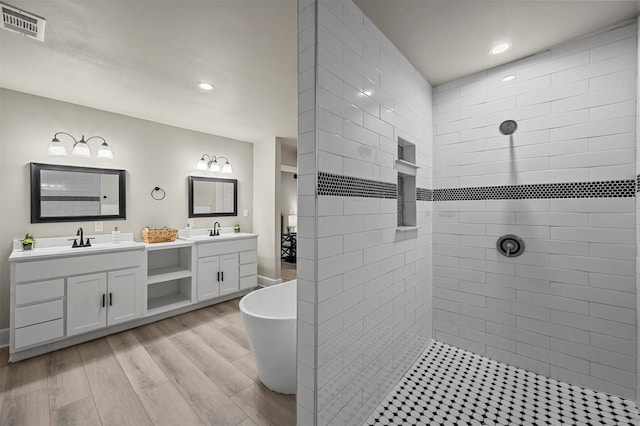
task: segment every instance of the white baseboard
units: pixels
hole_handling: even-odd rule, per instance
[[[9,328],[4,328],[6,329],[0,329],[0,347],[4,347],[9,346]]]
[[[277,279],[272,279],[264,276],[258,275],[257,280],[259,285],[264,286],[270,286],[282,283],[283,282],[281,278]]]

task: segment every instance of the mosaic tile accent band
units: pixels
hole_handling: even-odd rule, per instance
[[[424,188],[416,188],[416,200],[421,201],[433,201],[433,190]]]
[[[416,200],[422,201],[490,200],[511,199],[555,199],[578,198],[609,198],[632,197],[640,190],[640,174],[636,179],[592,182],[574,182],[541,184],[513,185],[438,189],[416,188]],[[328,173],[320,172],[318,176],[318,195],[350,197],[397,199],[397,184]]]
[[[438,342],[434,341],[374,412],[366,422],[367,426],[400,426],[471,425],[475,426],[534,425],[538,426],[555,425],[577,426],[596,425],[638,425],[640,416],[635,402],[561,382]]]
[[[332,196],[355,197],[397,199],[397,184],[372,180],[334,174],[323,172],[318,172],[318,187],[317,189],[318,195]]]
[[[570,198],[607,198],[634,197],[636,190],[636,180],[625,180],[590,182],[575,182],[544,184],[514,185],[502,186],[434,189],[433,194],[433,201],[472,200],[524,199],[547,199]]]

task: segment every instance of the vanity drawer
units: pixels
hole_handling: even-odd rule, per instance
[[[21,328],[15,330],[15,338],[14,340],[15,348],[20,348],[37,344],[58,338],[63,337],[64,335],[63,319],[58,319],[56,320]]]
[[[240,265],[240,277],[243,277],[251,275],[256,275],[257,273],[257,264],[255,263],[250,263],[252,264]]]
[[[63,300],[57,300],[49,302],[17,308],[14,310],[14,323],[16,328],[18,328],[53,320],[58,319],[63,317]]]
[[[198,257],[206,257],[216,255],[222,255],[237,252],[247,251],[256,249],[257,240],[254,237],[249,239],[243,239],[235,241],[223,240],[224,241],[203,243],[197,246]]]
[[[240,289],[242,290],[251,288],[255,288],[257,285],[257,277],[256,275],[253,275],[249,276],[240,278]]]
[[[143,259],[143,249],[131,246],[131,250],[96,254],[83,254],[82,248],[79,248],[78,255],[30,262],[17,262],[15,266],[15,279],[16,283],[40,280],[56,277],[66,277],[76,275],[84,275],[102,271],[123,269],[139,267],[142,263]]]
[[[15,301],[16,305],[20,305],[38,302],[52,299],[64,297],[64,279],[56,279],[54,280],[41,281],[27,284],[22,284],[16,285],[15,290],[16,299]]]
[[[241,252],[240,255],[240,264],[254,263],[257,262],[257,252],[255,251],[250,251],[246,252]]]

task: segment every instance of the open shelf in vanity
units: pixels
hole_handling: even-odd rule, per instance
[[[147,255],[147,273],[145,298],[146,302],[146,317],[190,305],[194,302],[194,272],[195,268],[194,245],[190,242],[178,240],[173,242],[149,244],[146,245]]]

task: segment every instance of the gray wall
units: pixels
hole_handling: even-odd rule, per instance
[[[281,214],[283,217],[283,227],[282,231],[285,232],[288,225],[288,218],[290,210],[293,210],[293,214],[297,215],[298,211],[297,206],[297,179],[294,179],[294,173],[286,172],[281,172]]]
[[[257,242],[258,252],[258,275],[270,279],[263,284],[271,284],[275,281],[280,280],[280,201],[281,187],[280,182],[281,174],[280,170],[281,158],[281,138],[275,137],[254,145],[254,158],[260,159],[254,163],[254,204],[257,210],[253,220],[253,230],[260,235]]]
[[[0,329],[9,326],[9,269],[7,259],[10,253],[13,239],[23,237],[28,231],[37,237],[72,235],[80,225],[89,234],[94,234],[94,222],[30,224],[30,198],[29,163],[34,162],[104,168],[125,169],[127,173],[127,219],[123,221],[104,221],[104,232],[109,232],[117,225],[122,232],[133,232],[136,239],[141,240],[140,231],[144,226],[185,228],[188,216],[187,175],[228,177],[238,179],[238,217],[194,219],[195,228],[210,227],[215,219],[225,227],[239,223],[243,231],[252,231],[253,203],[253,144],[187,130],[0,88],[0,224],[0,313]],[[99,145],[96,140],[89,142],[94,156],[88,159],[73,157],[47,157],[47,144],[57,131],[65,131],[77,137],[99,135],[105,138],[113,149],[115,160],[99,160],[94,157]],[[194,170],[196,163],[203,153],[227,156],[233,167],[232,175],[213,174]],[[149,194],[156,185],[166,190],[166,198],[161,201],[154,201]],[[70,153],[71,145],[62,135],[61,139]],[[248,209],[249,217],[241,216],[244,209]]]

